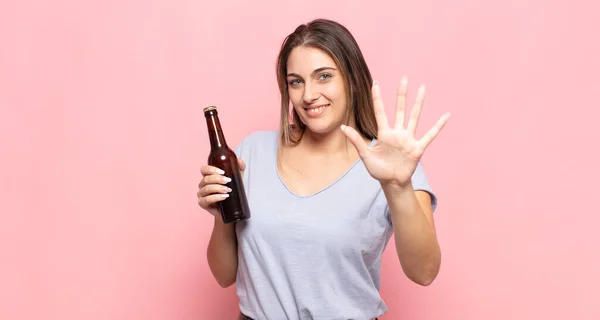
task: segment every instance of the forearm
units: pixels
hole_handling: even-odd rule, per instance
[[[433,222],[428,220],[411,185],[404,187],[400,187],[396,185],[386,185],[383,189],[387,199],[394,230],[394,235],[397,254],[403,270],[407,277],[416,283],[423,285],[429,285],[435,278],[439,271],[441,260],[441,254]]]
[[[209,266],[213,275],[219,284],[225,288],[235,283],[237,272],[238,261],[237,254],[237,241],[235,233],[234,224],[223,224],[219,217],[216,216],[213,229],[209,242],[207,252],[207,257]]]

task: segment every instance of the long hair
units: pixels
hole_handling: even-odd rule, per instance
[[[357,131],[367,138],[371,139],[376,138],[377,128],[374,112],[371,89],[372,85],[372,78],[362,53],[356,41],[347,28],[337,22],[325,19],[317,19],[308,23],[298,26],[293,33],[289,34],[283,42],[278,56],[276,68],[277,77],[281,98],[280,138],[285,145],[293,145],[298,143],[302,137],[305,127],[295,110],[292,107],[293,127],[290,123],[290,99],[288,91],[287,74],[287,63],[289,56],[293,49],[299,46],[304,46],[317,48],[325,52],[334,60],[344,79],[347,105],[344,123],[348,124],[353,116]]]

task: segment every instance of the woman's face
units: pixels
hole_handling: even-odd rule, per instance
[[[312,47],[304,47],[300,46],[293,49],[287,61],[287,79],[289,96],[294,108],[302,122],[306,125],[307,129],[315,133],[327,133],[338,129],[343,122],[347,106],[344,78],[332,58],[322,50]]]

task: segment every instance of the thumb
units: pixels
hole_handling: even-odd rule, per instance
[[[238,158],[238,163],[240,170],[243,173],[244,172],[246,168],[246,164],[245,163],[242,159],[243,158]]]
[[[368,146],[362,138],[360,134],[353,128],[349,126],[343,125],[342,124],[341,129],[357,150],[361,158],[367,155],[368,151]]]

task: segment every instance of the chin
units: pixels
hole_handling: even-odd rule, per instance
[[[316,134],[328,134],[334,131],[339,128],[343,121],[342,117],[336,114],[331,112],[330,108],[326,108],[322,115],[312,116],[308,114],[306,110],[300,111],[301,118],[300,116],[301,122],[305,124],[306,130]]]
[[[318,134],[328,134],[336,130],[337,129],[339,129],[339,125],[330,122],[325,124],[321,123],[312,123],[308,122],[305,127],[306,129],[307,130],[313,133]]]

